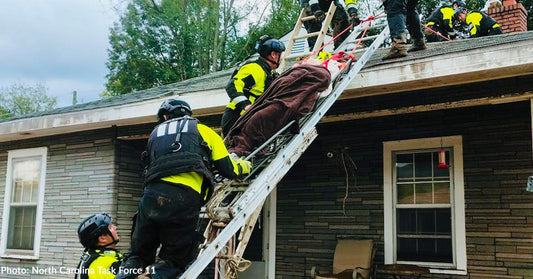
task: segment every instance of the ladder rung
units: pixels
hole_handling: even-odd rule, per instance
[[[308,16],[301,18],[301,21],[304,22],[312,20],[315,20],[316,18],[313,14],[312,16]]]
[[[361,41],[366,41],[374,39],[378,37],[380,35],[372,35],[374,36],[363,37],[365,38],[361,39]],[[358,39],[360,38],[356,39],[356,42],[360,40]]]
[[[291,59],[299,57],[305,57],[311,54],[312,53],[307,51],[305,52],[291,54],[285,57],[285,59]]]
[[[304,35],[293,38],[295,41],[301,39],[312,37],[318,36],[321,32],[319,31],[317,32],[309,33]]]

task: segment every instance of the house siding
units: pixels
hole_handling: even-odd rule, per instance
[[[126,252],[130,246],[130,235],[133,221],[133,217],[138,207],[143,188],[142,166],[140,158],[141,152],[145,149],[146,141],[142,140],[128,141],[123,141],[117,140],[117,155],[116,160],[118,168],[117,181],[118,179],[117,212],[116,217],[118,225],[118,234],[122,237],[117,249]]]
[[[322,271],[331,271],[334,250],[338,238],[358,238],[373,239],[377,244],[376,262],[382,264],[384,260],[383,177],[383,142],[387,141],[457,135],[463,136],[465,195],[466,239],[468,267],[468,276],[448,275],[430,275],[422,278],[533,278],[533,194],[525,191],[527,177],[532,174],[530,102],[508,104],[410,114],[324,124],[318,126],[319,136],[278,187],[278,194],[276,278],[306,278],[311,267],[316,265]],[[341,156],[352,158],[357,166],[355,182],[353,175],[353,167],[342,165]],[[350,185],[343,210],[343,202],[346,190],[346,172],[348,172]],[[389,278],[379,274],[377,278]]]
[[[115,178],[117,171],[115,163],[115,154],[114,129],[86,132],[14,142],[5,143],[0,145],[0,176],[5,178],[7,166],[7,151],[11,150],[38,147],[48,147],[47,163],[40,252],[39,260],[24,260],[0,258],[0,266],[9,267],[21,267],[28,268],[30,274],[26,276],[0,273],[0,278],[72,278],[74,274],[59,274],[59,267],[76,268],[83,249],[78,239],[76,231],[82,219],[98,212],[107,212],[116,217],[117,209],[117,190]],[[31,267],[47,268],[52,267],[57,268],[56,272],[46,275],[31,274]],[[0,179],[0,210],[3,209],[6,179]]]

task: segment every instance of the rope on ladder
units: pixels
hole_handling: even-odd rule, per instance
[[[380,16],[385,11],[381,11],[381,12],[373,16],[369,16],[368,18],[361,20],[361,23],[368,22],[367,26],[364,31],[361,37],[356,45],[349,54],[342,59],[350,57],[353,58],[353,54],[357,48],[358,48],[366,34],[366,33],[370,26],[372,21],[376,18]],[[353,23],[347,27],[347,28],[343,30],[333,38],[321,47],[312,53],[310,54],[299,62],[300,64],[304,62],[310,58],[314,56],[321,51],[327,46],[338,39],[340,36],[349,30],[353,27]]]
[[[239,273],[243,272],[248,269],[251,265],[251,261],[243,259],[243,258],[234,256],[229,258],[225,261],[226,278],[231,279],[236,279]]]

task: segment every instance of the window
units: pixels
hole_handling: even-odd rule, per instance
[[[35,149],[14,150],[8,152],[8,156],[4,205],[2,228],[2,236],[0,246],[0,254],[4,257],[9,257],[33,259],[38,258],[42,217],[42,211],[44,196],[44,186],[46,166],[46,148],[33,148]]]
[[[384,142],[384,182],[385,264],[400,263],[406,263],[432,267],[442,269],[453,269],[466,271],[466,248],[464,214],[464,192],[462,168],[462,138],[458,136],[450,137]],[[446,158],[449,168],[438,168],[438,153],[440,149],[445,150]]]

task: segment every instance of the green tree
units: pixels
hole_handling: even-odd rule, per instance
[[[528,12],[527,22],[527,26],[528,30],[533,30],[533,0],[519,0],[521,1],[516,1],[522,3],[525,8]]]
[[[109,55],[107,65],[110,72],[107,76],[108,80],[106,88],[112,95],[116,95],[182,80],[209,73],[226,67],[225,54],[228,34],[238,19],[233,8],[233,0],[163,0],[157,3],[153,0],[131,0],[124,14],[111,30]]]
[[[0,88],[0,119],[15,117],[37,112],[45,111],[53,109],[57,102],[57,98],[48,96],[47,94],[47,90],[44,84],[40,83],[36,83],[35,85],[26,85],[22,83],[13,83],[11,86]]]
[[[234,0],[160,0],[130,0],[124,13],[111,30],[110,43],[107,66],[109,70],[107,77],[106,92],[102,97],[113,96],[187,79],[231,67],[254,52],[253,48],[256,41],[264,33],[278,38],[291,30],[300,10],[297,0],[271,0],[264,10],[257,11],[257,2],[237,7]],[[248,23],[247,31],[240,30]]]
[[[266,7],[270,10],[265,12],[269,14],[264,20],[259,21],[260,24],[249,24],[249,30],[246,36],[234,38],[236,39],[229,44],[231,44],[230,48],[234,50],[231,59],[233,65],[239,62],[255,52],[254,47],[256,42],[261,36],[266,34],[277,38],[281,37],[293,29],[300,12],[299,0],[272,0],[269,6]]]

